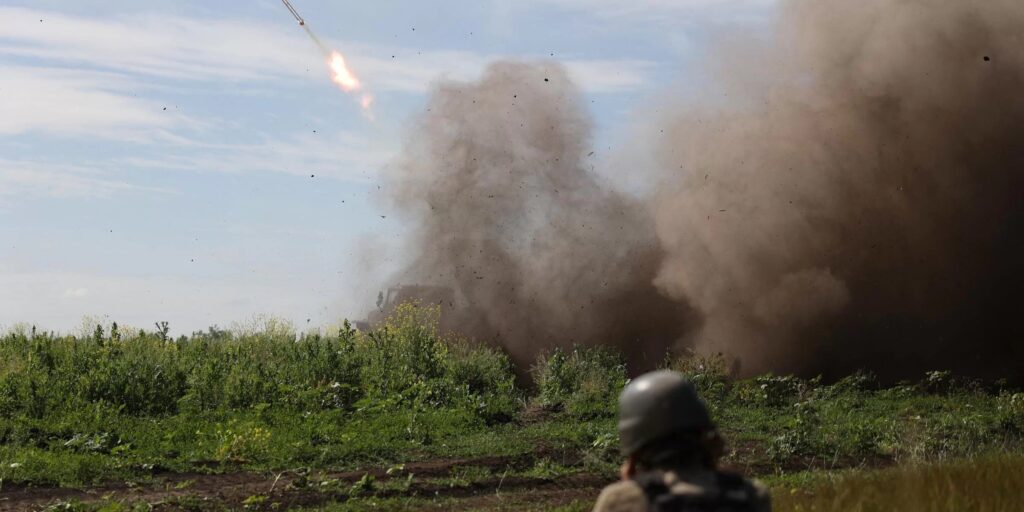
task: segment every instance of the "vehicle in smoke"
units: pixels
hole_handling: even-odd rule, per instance
[[[455,309],[455,292],[451,287],[430,285],[414,284],[412,285],[398,285],[389,287],[386,292],[379,292],[376,307],[368,313],[366,319],[355,321],[356,328],[362,331],[367,331],[380,325],[401,303],[416,303],[422,305],[437,305],[441,307],[442,315],[440,320],[441,326],[446,325],[446,319],[450,319]]]

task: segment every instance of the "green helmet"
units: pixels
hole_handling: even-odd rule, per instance
[[[667,370],[661,370],[642,375],[631,381],[622,392],[619,399],[619,429],[621,452],[627,456],[632,455],[649,443],[683,430],[714,428],[708,412],[692,384],[680,373]]]

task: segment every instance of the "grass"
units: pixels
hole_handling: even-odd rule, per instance
[[[619,459],[614,415],[617,395],[626,381],[626,370],[619,355],[598,347],[557,350],[540,356],[531,370],[532,383],[520,388],[509,357],[497,350],[450,339],[437,333],[438,310],[409,304],[400,307],[382,328],[362,333],[344,325],[333,333],[296,334],[279,321],[227,331],[215,329],[172,340],[165,324],[150,333],[100,325],[81,336],[65,336],[23,328],[0,335],[0,485],[49,485],[78,487],[110,482],[145,483],[161,472],[307,471],[319,472],[393,466],[418,460],[507,458],[515,467],[468,466],[434,482],[461,488],[500,474],[551,481],[580,473],[614,476]],[[784,496],[797,510],[830,510],[817,500],[846,498],[828,495],[824,487],[874,485],[867,475],[853,475],[820,483],[821,471],[909,464],[913,468],[1002,451],[1019,453],[1024,432],[1024,393],[932,371],[917,382],[881,387],[869,373],[859,373],[832,384],[789,376],[766,375],[746,380],[731,380],[724,360],[687,355],[666,360],[665,365],[690,375],[733,448],[724,462],[783,485],[817,489]],[[366,489],[350,503],[337,505],[341,511],[378,498]],[[404,484],[386,478],[369,487],[394,490]]]
[[[818,482],[801,487],[775,488],[774,499],[775,509],[781,511],[806,512],[865,512],[898,510],[907,512],[928,511],[948,511],[1007,512],[1021,510],[1021,493],[1024,488],[1024,459],[1018,455],[985,456],[980,459],[933,464],[923,464],[866,472],[855,472],[833,477],[818,478]]]

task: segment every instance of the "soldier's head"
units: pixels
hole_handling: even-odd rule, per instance
[[[641,375],[629,383],[620,395],[619,404],[619,429],[621,451],[631,462],[642,468],[651,469],[666,469],[683,466],[698,465],[714,468],[721,451],[721,440],[706,408],[690,382],[678,372],[663,370]]]

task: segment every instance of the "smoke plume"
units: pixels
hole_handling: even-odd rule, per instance
[[[1024,309],[1024,34],[1024,2],[1005,0],[972,3],[913,0],[783,1],[768,36],[722,34],[706,60],[714,80],[696,99],[670,99],[650,121],[661,138],[649,143],[657,169],[620,169],[657,182],[656,193],[638,200],[609,189],[587,170],[589,124],[576,90],[558,64],[495,63],[477,83],[440,83],[411,135],[389,182],[393,204],[415,222],[415,255],[403,278],[450,285],[476,312],[460,323],[470,335],[499,340],[524,362],[539,348],[556,344],[605,343],[633,349],[633,359],[656,363],[670,343],[737,356],[745,373],[771,371],[836,376],[862,366],[894,379],[937,367],[986,376],[1020,376],[1024,363],[1019,315]]]
[[[580,94],[560,65],[501,62],[491,65],[477,83],[442,83],[435,88],[426,112],[419,119],[392,174],[389,189],[394,206],[415,221],[414,259],[403,280],[451,285],[469,310],[460,315],[455,329],[478,338],[500,340],[520,362],[529,363],[539,348],[557,345],[600,342],[624,349],[641,364],[646,354],[662,356],[666,347],[683,334],[687,309],[658,293],[653,283],[662,255],[651,219],[643,204],[605,188],[584,167],[591,127],[580,102]]]

